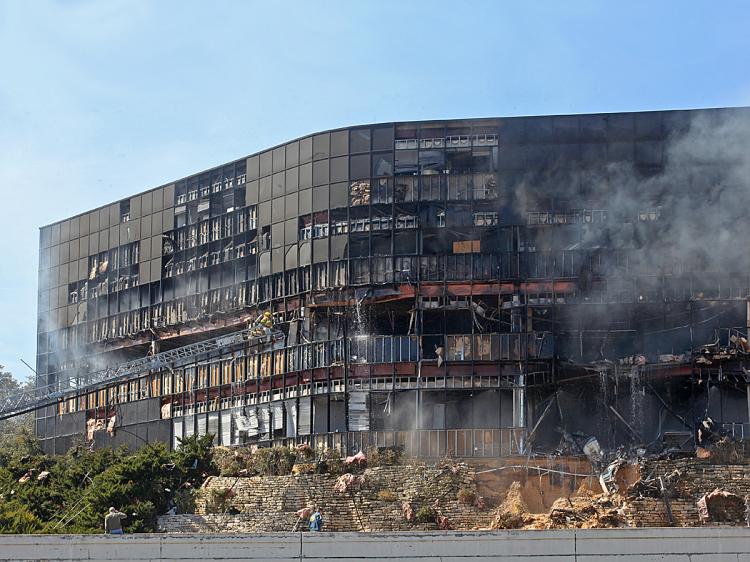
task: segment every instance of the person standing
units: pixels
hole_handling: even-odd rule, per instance
[[[123,535],[123,530],[121,521],[127,517],[124,513],[117,511],[114,507],[110,507],[108,513],[105,517],[105,533],[108,534]]]
[[[318,532],[322,531],[323,524],[323,520],[322,515],[316,505],[309,519],[309,530],[313,532]]]

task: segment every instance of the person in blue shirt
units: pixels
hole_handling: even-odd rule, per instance
[[[313,532],[318,532],[322,531],[323,524],[323,520],[322,515],[316,506],[310,516],[309,521],[309,530]]]

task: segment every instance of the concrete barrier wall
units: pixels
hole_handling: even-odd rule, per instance
[[[293,561],[334,559],[338,562],[353,562],[359,560],[379,560],[428,562],[487,561],[514,562],[574,562],[579,560],[609,562],[641,561],[688,562],[750,562],[750,528],[652,528],[643,529],[465,532],[419,533],[284,533],[260,535],[142,535],[110,536],[96,535],[0,536],[0,560],[27,561],[54,561],[105,560],[119,562],[162,560],[166,561],[243,560]]]

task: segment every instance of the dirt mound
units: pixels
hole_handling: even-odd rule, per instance
[[[621,510],[622,503],[620,497],[592,493],[585,489],[580,489],[576,496],[559,498],[555,500],[548,514],[530,514],[522,498],[520,483],[514,482],[510,487],[504,500],[497,509],[491,527],[493,529],[551,529],[574,528],[608,528],[626,526],[626,520]]]
[[[608,496],[600,494],[585,493],[575,497],[565,498],[558,498],[554,503],[548,516],[549,529],[562,528],[608,528],[626,526],[626,520],[621,510],[621,503],[617,496]]]
[[[509,488],[505,498],[501,503],[496,510],[495,516],[491,525],[491,529],[517,529],[524,528],[534,523],[535,519],[534,515],[530,514],[522,496],[521,489],[521,485],[518,481],[514,481]]]

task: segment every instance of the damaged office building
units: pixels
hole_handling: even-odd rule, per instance
[[[59,454],[84,438],[94,447],[164,442],[175,448],[185,436],[211,433],[218,445],[325,445],[349,453],[372,446],[396,446],[417,457],[492,457],[536,453],[589,453],[620,448],[693,448],[710,434],[725,432],[742,438],[748,427],[749,387],[750,262],[747,211],[750,207],[750,109],[723,109],[386,123],[333,130],[301,138],[41,228],[37,393],[4,407],[0,414],[36,410],[36,431],[46,452]]]

